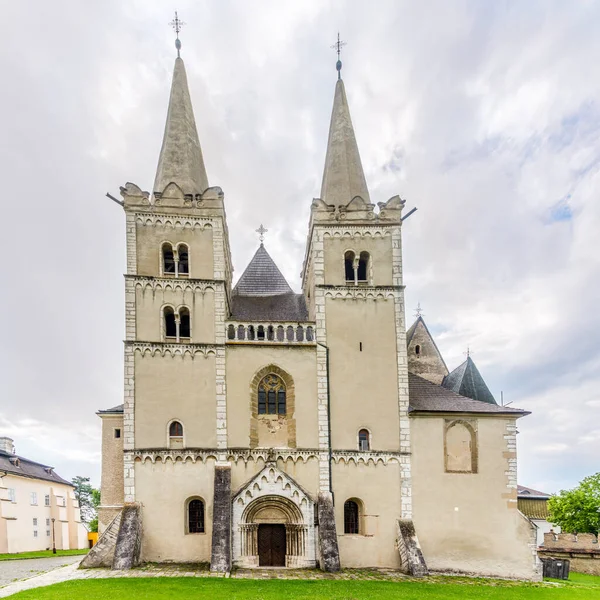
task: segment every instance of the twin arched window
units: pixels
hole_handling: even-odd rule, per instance
[[[172,306],[165,306],[163,309],[163,332],[165,340],[171,338],[169,341],[189,341],[191,338],[191,324],[189,308],[182,306],[175,310]]]
[[[361,532],[362,503],[356,499],[349,499],[344,504],[344,534],[360,534]]]
[[[187,499],[186,522],[186,533],[190,534],[199,533],[205,533],[204,506],[203,499],[198,498]]]
[[[162,274],[166,276],[185,277],[189,276],[189,250],[187,244],[180,243],[175,247],[169,242],[163,242],[161,249],[161,264]]]
[[[273,414],[286,415],[286,387],[282,378],[272,373],[265,376],[260,382],[258,386],[258,414]]]
[[[347,250],[344,256],[344,263],[345,279],[347,284],[352,284],[357,285],[360,283],[368,283],[370,279],[370,254],[364,250],[357,255],[353,250]]]

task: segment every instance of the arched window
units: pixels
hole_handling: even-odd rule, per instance
[[[189,275],[189,252],[187,244],[179,244],[177,249],[178,251],[178,266],[177,273],[180,275]]]
[[[180,421],[172,421],[169,426],[168,447],[172,449],[183,448],[183,427]]]
[[[178,312],[179,312],[179,338],[185,338],[189,339],[191,337],[190,318],[190,313],[188,307],[181,307]]]
[[[445,454],[445,472],[472,473],[477,473],[477,445],[475,428],[472,423],[465,421],[450,421],[446,423],[444,444]]]
[[[182,437],[183,435],[183,428],[182,424],[178,421],[174,421],[170,424],[169,431],[169,436],[172,437]]]
[[[346,251],[344,256],[345,274],[345,279],[347,283],[355,283],[355,266],[354,268],[355,253],[352,251]]]
[[[354,500],[347,500],[344,504],[344,534],[360,534],[360,517],[359,504]]]
[[[269,374],[262,379],[258,386],[258,414],[275,414],[286,415],[286,388],[282,379],[278,376],[274,374]]]
[[[187,529],[186,533],[192,534],[195,533],[205,533],[204,514],[204,503],[200,498],[195,498],[187,501]]]
[[[164,308],[164,327],[165,337],[170,338],[177,338],[177,328],[176,324],[175,313],[172,307],[168,306]]]
[[[358,434],[359,448],[360,451],[370,451],[370,435],[368,429],[361,429]]]
[[[235,338],[235,327],[233,324],[229,324],[227,330],[227,339],[232,340],[236,339]]]
[[[164,275],[174,275],[176,271],[175,266],[175,261],[173,249],[172,245],[168,242],[164,242],[162,246],[162,269]]]
[[[368,252],[364,251],[360,253],[360,254],[357,272],[357,280],[360,282],[368,282],[368,272],[370,256]]]
[[[421,352],[421,346],[417,344],[415,347],[415,354],[418,356],[420,356]]]

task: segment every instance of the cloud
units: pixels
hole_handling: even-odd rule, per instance
[[[188,1],[177,7],[187,24],[182,34],[184,56],[210,184],[224,188],[236,278],[240,275],[258,245],[254,230],[262,221],[269,230],[266,246],[292,285],[298,290],[311,199],[319,194],[336,73],[332,44],[338,29],[349,43],[342,57],[346,89],[372,199],[380,202],[398,193],[419,210],[403,226],[407,316],[419,300],[450,368],[460,364],[467,345],[493,392],[534,413],[519,423],[521,484],[553,490],[572,485],[596,468],[591,450],[597,439],[600,270],[598,254],[600,167],[600,80],[589,73],[600,57],[600,38],[595,30],[600,13],[597,3],[546,1],[459,5],[435,0],[417,3],[382,0],[375,11],[368,3],[311,0],[293,3],[231,0],[199,4]],[[122,398],[124,227],[122,212],[103,195],[130,180],[148,190],[153,180],[164,124],[174,53],[169,10],[158,0],[89,3],[75,11],[67,0],[38,2],[7,4],[0,28],[0,64],[5,82],[0,109],[7,116],[0,155],[4,170],[4,244],[2,312],[7,317],[0,349],[5,387],[0,412],[21,447],[36,452],[34,431],[46,428],[47,460],[76,470],[95,454],[85,439],[98,440],[97,408],[118,405]],[[98,464],[87,472],[99,481]],[[68,438],[65,422],[79,433]],[[27,22],[25,33],[14,22]]]

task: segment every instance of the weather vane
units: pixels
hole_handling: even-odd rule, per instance
[[[415,310],[415,317],[419,318],[423,316],[423,313],[419,302]]]
[[[262,246],[264,239],[264,234],[268,232],[268,229],[264,228],[263,224],[261,223],[260,227],[256,230],[255,230],[259,235],[259,239]]]
[[[176,39],[175,44],[177,51],[177,55],[179,59],[180,56],[181,42],[179,39],[179,34],[182,28],[186,23],[182,21],[178,18],[178,14],[175,10],[175,16],[174,20],[169,23],[169,24],[173,29],[176,33]]]
[[[341,48],[346,45],[346,41],[341,41],[339,31],[337,37],[337,41],[331,48],[336,50],[338,58],[336,65],[336,69],[338,72],[338,79],[341,79],[341,75],[342,63],[340,59]]]

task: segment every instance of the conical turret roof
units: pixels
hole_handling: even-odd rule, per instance
[[[184,63],[182,59],[178,57],[175,62],[169,105],[163,140],[153,191],[161,193],[169,183],[174,182],[182,189],[185,194],[202,194],[209,186],[196,126],[188,85]]]
[[[445,377],[443,381],[442,386],[464,396],[480,401],[492,404],[497,404],[492,394],[471,358],[467,357],[466,361]]]
[[[366,202],[370,202],[369,194],[359,153],[351,118],[343,80],[339,78],[336,85],[322,185],[321,192],[321,199],[329,205],[346,205],[356,196],[362,197]]]

